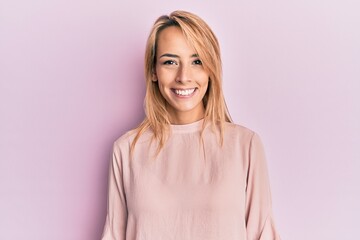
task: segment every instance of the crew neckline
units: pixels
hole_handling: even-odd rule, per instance
[[[197,121],[191,123],[185,124],[171,124],[170,126],[173,133],[183,133],[194,132],[201,131],[203,126],[204,118]]]

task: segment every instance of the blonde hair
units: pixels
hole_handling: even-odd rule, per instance
[[[168,15],[163,15],[156,20],[152,28],[147,41],[145,56],[145,66],[146,92],[144,104],[146,117],[140,125],[135,130],[136,134],[131,146],[132,153],[139,138],[146,130],[151,129],[153,133],[153,139],[158,140],[158,149],[157,153],[159,153],[168,138],[170,122],[168,113],[166,109],[166,101],[160,92],[157,82],[152,81],[155,69],[157,44],[159,33],[166,28],[171,26],[175,26],[181,29],[185,37],[194,48],[202,62],[203,67],[209,74],[209,82],[207,91],[203,99],[205,111],[203,130],[207,123],[212,122],[213,130],[218,123],[220,134],[220,144],[223,144],[224,123],[232,121],[225,102],[222,89],[222,70],[219,44],[216,37],[208,25],[200,18],[194,14],[184,11],[175,11]]]

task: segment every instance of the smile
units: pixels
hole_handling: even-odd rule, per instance
[[[181,96],[189,96],[193,94],[195,92],[196,88],[193,88],[189,89],[171,89],[176,95]]]

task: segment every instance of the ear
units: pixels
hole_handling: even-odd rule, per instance
[[[154,69],[152,73],[152,80],[153,82],[157,82],[158,80],[157,75],[155,69]]]

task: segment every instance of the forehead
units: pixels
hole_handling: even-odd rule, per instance
[[[180,55],[182,54],[191,55],[196,53],[196,52],[193,46],[188,41],[180,28],[175,26],[171,26],[164,29],[159,33],[157,41],[157,54],[170,53],[175,53]]]

